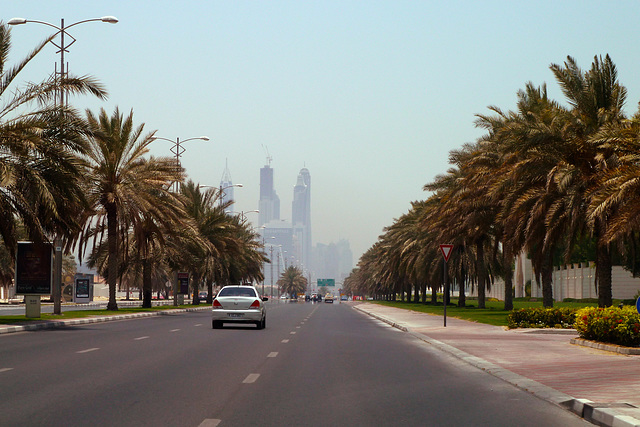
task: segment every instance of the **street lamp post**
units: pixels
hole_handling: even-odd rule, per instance
[[[151,139],[156,140],[162,140],[170,142],[174,144],[170,150],[175,156],[176,160],[176,178],[181,165],[180,162],[180,158],[186,149],[181,145],[188,141],[194,140],[198,140],[209,141],[209,137],[207,136],[194,137],[186,139],[181,141],[178,136],[175,141],[171,139],[160,137],[155,136]],[[174,182],[174,192],[178,193],[179,189],[179,183],[177,179]]]
[[[34,20],[28,20],[24,18],[13,18],[7,22],[10,25],[20,25],[28,23],[36,23],[48,26],[58,30],[51,37],[50,42],[59,49],[60,55],[60,72],[55,71],[56,77],[60,75],[58,86],[59,103],[61,110],[66,103],[65,96],[65,92],[62,87],[62,82],[69,70],[65,71],[64,55],[68,48],[75,43],[76,39],[66,31],[72,27],[87,22],[98,21],[115,24],[119,20],[112,16],[105,16],[100,18],[96,18],[79,21],[65,27],[64,18],[62,18],[60,26],[55,25],[44,21]],[[63,245],[61,236],[57,235],[54,240],[55,254],[55,260],[54,271],[55,269],[53,294],[54,304],[54,314],[61,314],[61,293],[62,271],[62,247]],[[56,44],[52,39],[58,34],[60,34],[60,44]],[[71,39],[71,43],[65,44],[65,34]]]
[[[56,44],[52,39],[51,43],[59,49],[60,55],[60,72],[56,72],[55,74],[60,76],[60,83],[69,71],[65,71],[64,55],[68,48],[76,42],[76,40],[72,35],[67,32],[68,29],[82,23],[97,21],[114,24],[118,22],[118,19],[113,16],[105,16],[100,18],[96,18],[79,21],[65,27],[64,18],[62,18],[60,26],[55,25],[44,21],[32,20],[28,20],[24,18],[13,18],[7,22],[10,25],[19,25],[29,23],[36,23],[50,26],[58,31],[50,37],[54,38],[56,34],[60,34],[60,44]],[[59,101],[61,108],[65,103],[64,91],[60,87],[59,96]],[[65,35],[71,38],[71,42],[65,45]]]
[[[225,195],[224,190],[235,187],[242,188],[244,184],[234,184],[223,187],[221,184],[219,190],[219,206],[223,205]]]

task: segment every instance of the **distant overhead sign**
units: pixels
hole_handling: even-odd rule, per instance
[[[450,256],[453,248],[453,245],[449,244],[441,244],[440,247],[440,249],[443,255],[445,262],[448,262]]]
[[[318,287],[327,286],[335,286],[335,279],[317,279],[317,285]]]

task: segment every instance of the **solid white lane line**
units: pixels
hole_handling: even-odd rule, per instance
[[[246,384],[250,383],[254,383],[259,378],[260,374],[250,374],[245,378],[246,379],[242,382]]]
[[[142,340],[147,339],[150,337],[148,336],[141,336],[143,337],[134,338],[134,340]]]
[[[170,332],[176,332],[182,330],[180,329],[174,329],[170,330]]]
[[[277,357],[278,353],[279,352],[272,352],[266,357],[273,358]]]
[[[15,369],[13,368],[0,368],[0,373],[9,371]]]
[[[78,354],[88,353],[90,352],[99,350],[99,348],[91,348],[87,349],[75,352]]]
[[[221,421],[220,419],[206,419],[197,427],[214,427],[218,426]]]
[[[284,343],[288,343],[289,341],[289,339],[284,339],[280,342]]]

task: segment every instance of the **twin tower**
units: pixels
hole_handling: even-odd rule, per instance
[[[275,252],[280,259],[272,258],[272,264],[281,260],[283,268],[294,265],[302,269],[306,277],[311,275],[311,233],[310,204],[310,188],[311,180],[309,170],[304,168],[299,172],[293,196],[291,222],[280,219],[280,200],[274,188],[274,170],[271,166],[268,158],[268,163],[260,171],[259,225],[267,253]]]

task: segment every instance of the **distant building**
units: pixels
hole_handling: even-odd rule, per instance
[[[310,174],[307,168],[302,168],[298,176],[294,191],[292,206],[292,219],[293,233],[296,243],[296,256],[300,261],[308,270],[311,266],[311,248],[312,244],[311,237],[311,221],[310,217],[311,205],[310,200],[311,182]]]
[[[314,266],[315,274],[318,279],[334,279],[337,285],[342,283],[345,278],[349,275],[353,268],[353,255],[348,240],[343,239],[336,243],[325,244],[319,243],[314,246]]]
[[[267,158],[268,163],[260,170],[260,183],[259,216],[258,226],[261,226],[267,224],[272,221],[280,219],[280,200],[274,188],[274,171],[270,165],[270,157]]]
[[[225,165],[225,169],[224,169],[219,188],[222,189],[222,197],[220,203],[224,204],[229,201],[235,201],[234,194],[234,189],[232,180],[230,172],[228,166],[228,160]]]

